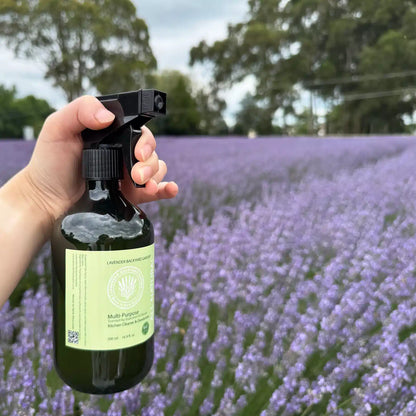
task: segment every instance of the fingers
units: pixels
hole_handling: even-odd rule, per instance
[[[167,168],[166,163],[162,160],[158,160],[156,153],[150,158],[148,163],[138,163],[133,167],[132,172],[132,176],[134,181],[138,184],[143,184],[147,183],[152,178],[157,184],[162,181],[165,176],[167,172]]]
[[[169,199],[175,197],[178,192],[178,185],[174,182],[162,182],[167,172],[167,168],[166,163],[162,160],[158,160],[158,168],[155,174],[145,182],[145,187],[143,188],[137,189],[133,187],[129,179],[122,181],[122,191],[128,200],[134,204],[137,204],[154,201],[162,199]],[[142,163],[137,163],[132,171],[133,177],[136,183],[138,172]]]
[[[159,160],[156,152],[153,152],[149,158],[145,161],[136,163],[133,167],[131,172],[133,180],[138,184],[144,184],[148,181],[158,172],[159,168]]]
[[[138,184],[144,184],[150,180],[159,171],[159,162],[158,157],[155,151],[156,146],[156,142],[154,137],[150,130],[144,126],[141,128],[142,134],[138,142],[135,147],[135,158],[140,161],[134,165],[131,172],[133,180]]]
[[[137,205],[142,203],[156,201],[162,199],[168,199],[173,198],[177,195],[178,191],[178,185],[174,182],[162,182],[158,184],[152,179],[146,183],[145,188],[137,189],[123,181],[122,186],[122,191],[126,198],[132,203]]]
[[[156,148],[156,141],[152,133],[145,125],[141,127],[142,134],[135,148],[135,156],[137,160],[141,162],[145,162],[152,155]]]
[[[178,192],[178,185],[174,182],[162,182],[158,184],[152,179],[149,183],[149,187],[146,183],[146,187],[144,193],[141,197],[140,203],[153,201],[163,199],[170,199],[176,196]]]
[[[76,99],[61,109],[50,115],[46,120],[42,129],[42,136],[44,140],[56,141],[67,140],[71,137],[76,137],[86,128],[97,130],[107,127],[115,118],[114,114],[107,110],[99,100],[92,96],[83,96]]]
[[[158,184],[162,181],[165,176],[167,172],[167,167],[166,163],[162,160],[159,160],[158,163],[158,169],[156,173],[153,177],[152,179]]]
[[[162,182],[158,184],[158,191],[157,193],[158,199],[169,199],[174,198],[177,194],[179,189],[177,184],[174,182]]]

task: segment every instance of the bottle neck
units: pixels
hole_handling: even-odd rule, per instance
[[[89,199],[95,201],[112,199],[117,198],[121,195],[120,190],[119,180],[93,180],[89,179],[86,181],[86,185],[85,196]]]
[[[105,180],[87,179],[86,182],[86,190],[90,191],[91,190],[104,191],[108,190],[109,191],[116,191],[120,189],[119,179],[109,180]]]

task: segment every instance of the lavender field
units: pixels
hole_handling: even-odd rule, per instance
[[[371,138],[338,139],[292,138],[272,139],[159,139],[157,152],[168,164],[168,177],[180,185],[180,194],[175,200],[148,204],[143,207],[154,224],[156,232],[156,311],[155,360],[150,375],[137,387],[115,395],[95,396],[74,392],[60,381],[53,368],[52,353],[50,278],[48,248],[44,248],[23,280],[17,297],[0,311],[0,415],[104,415],[179,416],[366,415],[403,416],[416,414],[416,138]],[[28,161],[32,148],[30,143],[0,143],[0,185]]]

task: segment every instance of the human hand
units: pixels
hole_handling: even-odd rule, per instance
[[[106,109],[97,98],[90,96],[83,96],[73,101],[47,118],[41,131],[30,162],[22,171],[28,185],[26,191],[29,195],[47,214],[52,223],[72,206],[83,194],[85,186],[84,181],[81,176],[81,155],[83,147],[81,132],[86,128],[98,130],[107,127],[114,119],[114,115]],[[156,142],[149,128],[142,127],[142,135],[135,148],[135,157],[141,161],[134,165],[131,173],[134,181],[139,184],[146,184],[144,188],[134,188],[128,176],[122,181],[122,191],[129,200],[135,204],[173,197],[177,194],[178,188],[175,182],[162,182],[167,170],[165,162],[159,160],[155,151]]]

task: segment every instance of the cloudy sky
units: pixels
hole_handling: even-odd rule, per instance
[[[133,0],[137,8],[138,15],[145,20],[149,28],[152,49],[157,59],[159,69],[177,69],[188,74],[199,84],[207,82],[207,73],[199,66],[191,69],[188,65],[190,48],[196,45],[202,40],[213,41],[217,39],[223,39],[227,33],[227,24],[239,22],[247,15],[247,0],[164,0],[160,2]],[[57,108],[65,104],[65,98],[61,91],[52,87],[51,83],[43,79],[44,68],[40,62],[32,62],[14,57],[13,53],[4,46],[0,46],[0,83],[9,86],[16,85],[19,97],[31,94],[44,98]],[[228,102],[227,120],[232,121],[233,113],[238,109],[238,103],[250,87],[250,81],[235,87],[230,91],[224,91],[224,97]]]

